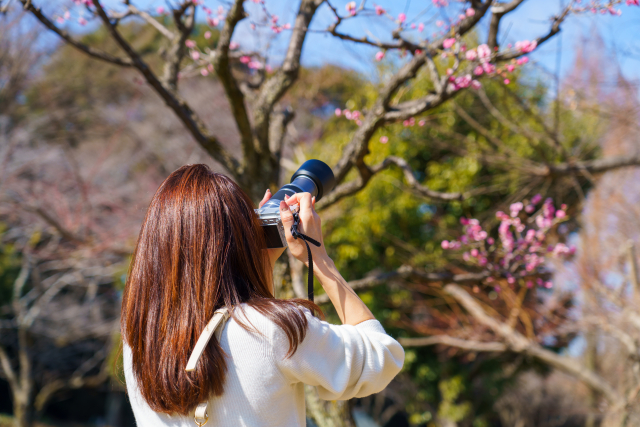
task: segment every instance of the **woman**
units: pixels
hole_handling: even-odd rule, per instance
[[[224,175],[213,173],[204,165],[187,165],[177,170],[164,181],[152,199],[141,229],[124,292],[121,323],[124,346],[124,369],[128,392],[138,427],[194,426],[194,409],[200,402],[208,401],[209,426],[305,426],[304,384],[316,386],[321,398],[331,400],[361,397],[381,391],[401,369],[404,359],[403,349],[384,329],[337,271],[322,242],[320,219],[314,209],[315,200],[307,193],[295,195],[279,206],[289,248],[296,258],[307,263],[306,245],[289,234],[293,220],[289,205],[300,204],[301,232],[323,244],[312,248],[314,270],[344,325],[331,325],[314,317],[321,309],[307,299],[280,300],[273,297],[272,274],[274,263],[284,250],[266,250],[262,231],[250,199],[235,183]],[[232,315],[218,340],[212,337],[193,372],[186,372],[185,367],[196,342],[216,309],[226,306]],[[268,190],[261,204],[270,198]]]

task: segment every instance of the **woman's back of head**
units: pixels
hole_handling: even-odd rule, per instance
[[[252,202],[239,186],[226,176],[213,172],[205,165],[187,165],[176,170],[161,184],[150,204],[138,238],[123,297],[121,325],[124,340],[132,349],[133,368],[141,393],[151,408],[158,412],[186,414],[201,401],[222,393],[227,364],[219,344],[213,339],[203,354],[195,371],[191,373],[183,371],[197,339],[216,309],[225,306],[230,308],[246,302],[270,318],[288,333],[291,354],[304,337],[306,319],[298,306],[318,309],[314,304],[299,300],[285,301],[274,299],[269,286],[271,277],[264,239]]]

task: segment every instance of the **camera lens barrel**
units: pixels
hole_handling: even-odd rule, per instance
[[[291,179],[291,183],[283,186],[261,208],[256,210],[264,230],[268,248],[282,247],[286,246],[286,241],[280,220],[279,208],[280,202],[285,199],[285,195],[292,196],[296,193],[308,192],[319,201],[322,197],[330,192],[335,187],[335,177],[330,167],[322,161],[313,159],[305,162],[302,165],[293,175]]]

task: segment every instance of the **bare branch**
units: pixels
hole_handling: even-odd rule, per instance
[[[134,5],[128,4],[128,10],[133,14],[139,16],[146,22],[153,27],[159,32],[170,40],[174,40],[173,39],[178,36],[170,30],[155,19],[148,13],[145,11],[137,9]]]
[[[569,2],[568,7],[565,7],[560,15],[554,17],[552,23],[550,30],[547,34],[536,39],[537,45],[538,47],[550,39],[555,35],[561,31],[560,24],[566,19],[570,12],[573,6],[574,0]],[[516,50],[506,51],[502,53],[495,56],[495,61],[497,62],[510,60],[518,57],[523,55],[523,53]]]
[[[253,113],[255,135],[260,145],[260,151],[264,154],[268,154],[268,138],[270,115],[274,106],[298,78],[303,43],[307,34],[309,25],[318,7],[322,4],[324,0],[302,0],[296,17],[287,51],[282,67],[277,70],[274,75],[265,81],[256,101]]]
[[[30,12],[44,25],[72,46],[88,55],[100,60],[117,65],[127,67],[133,66],[133,63],[130,59],[117,57],[105,52],[86,45],[76,40],[66,31],[57,27],[56,25],[43,14],[41,10],[33,5],[30,0],[20,0],[25,10]]]
[[[339,185],[318,203],[318,210],[324,209],[333,204],[346,197],[356,193],[365,187],[373,176],[391,165],[395,165],[403,169],[405,178],[410,189],[419,196],[434,200],[449,201],[461,201],[480,194],[485,194],[488,190],[483,188],[464,193],[455,192],[449,193],[432,190],[421,184],[415,177],[415,173],[404,159],[394,156],[390,156],[379,164],[369,168],[363,161],[357,165],[359,173],[358,178]]]
[[[196,8],[191,1],[185,3],[178,9],[173,9],[173,17],[178,33],[173,35],[169,49],[162,55],[165,62],[163,69],[163,74],[161,82],[175,94],[177,93],[178,79],[181,67],[181,63],[187,52],[185,44],[193,29],[195,22],[195,14]],[[182,18],[188,10],[192,11],[183,23]]]
[[[456,274],[449,272],[431,273],[405,265],[392,272],[381,273],[366,277],[362,279],[347,282],[354,291],[365,290],[394,280],[405,279],[413,277],[425,283],[432,282],[476,283],[483,280],[489,276],[488,272],[472,273],[462,273]],[[329,298],[326,294],[322,294],[315,297],[316,304],[323,304],[329,302]]]
[[[209,134],[204,124],[194,111],[181,99],[163,85],[149,67],[127,41],[123,38],[112,24],[108,16],[98,0],[93,0],[93,3],[96,8],[98,14],[104,23],[108,31],[117,43],[125,52],[129,57],[132,63],[142,74],[146,80],[163,99],[168,106],[172,109],[194,137],[200,144],[212,157],[223,165],[233,176],[237,178],[240,171],[239,162],[228,153],[215,137]]]
[[[221,31],[213,63],[214,68],[223,86],[233,114],[240,136],[245,166],[251,168],[255,167],[256,148],[253,144],[253,135],[251,125],[245,103],[245,99],[236,79],[232,74],[229,58],[229,47],[233,33],[238,22],[245,17],[245,12],[243,6],[243,0],[235,0],[226,18],[225,23]]]
[[[513,0],[510,2],[505,4],[503,3],[497,3],[491,7],[491,14],[492,12],[491,20],[489,28],[488,41],[487,43],[492,52],[495,47],[498,47],[497,36],[498,38],[499,25],[501,20],[504,15],[516,9],[524,0]]]
[[[640,154],[633,156],[617,156],[585,161],[561,163],[560,164],[541,166],[534,174],[542,176],[560,176],[576,174],[581,174],[585,172],[592,174],[602,173],[625,167],[635,167],[640,166]]]
[[[4,348],[0,345],[0,364],[12,390],[18,390],[19,386],[16,374],[12,366],[9,358]]]
[[[413,338],[399,338],[398,340],[401,345],[405,347],[419,347],[435,345],[445,345],[475,352],[505,352],[509,350],[505,344],[497,342],[484,342],[472,340],[466,340],[453,337],[446,335],[436,335],[436,336]]]
[[[545,349],[535,342],[528,339],[506,324],[499,321],[488,315],[482,308],[479,303],[462,288],[453,284],[449,284],[444,288],[445,292],[452,296],[478,321],[506,341],[507,345],[511,351],[522,353],[540,360],[548,365],[576,378],[603,395],[611,403],[615,405],[624,404],[624,398],[600,376],[589,370],[576,360],[566,357]]]

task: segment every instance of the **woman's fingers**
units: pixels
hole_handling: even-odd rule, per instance
[[[260,202],[259,204],[259,208],[261,208],[271,197],[271,193],[269,189],[267,189],[263,198]]]
[[[300,207],[300,211],[313,209],[314,204],[312,202],[312,197],[310,193],[295,193],[294,195],[285,200],[288,205],[291,206],[298,204]]]
[[[293,215],[288,205],[283,201],[281,201],[280,206],[280,216],[283,226],[285,232],[285,236],[287,241],[290,245],[295,240],[291,234],[291,226],[293,225],[294,221]]]

